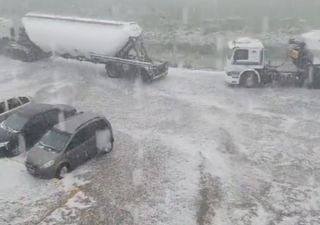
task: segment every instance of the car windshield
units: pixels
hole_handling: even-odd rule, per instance
[[[41,139],[41,140],[39,143],[40,147],[44,148],[44,149],[58,153],[63,151],[64,147],[66,144],[70,136],[71,135],[61,131],[54,129],[50,131]]]
[[[27,123],[28,119],[18,114],[13,114],[13,115],[8,118],[8,119],[1,123],[1,127],[11,132],[17,132],[21,131],[26,123]]]

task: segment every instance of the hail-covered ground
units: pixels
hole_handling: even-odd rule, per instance
[[[320,224],[320,91],[295,88],[268,87],[259,89],[246,89],[227,87],[224,83],[224,74],[220,72],[195,71],[179,69],[170,69],[169,76],[150,85],[142,84],[138,81],[106,78],[103,66],[56,59],[27,64],[0,57],[0,94],[2,98],[24,95],[32,96],[38,102],[71,104],[81,111],[93,111],[105,115],[112,123],[115,134],[115,147],[112,153],[92,160],[73,171],[63,180],[42,180],[31,177],[24,168],[24,155],[10,159],[0,158],[0,225],[30,224],[53,225],[75,224],[164,225],[204,225],[208,224],[229,225],[311,225]]]

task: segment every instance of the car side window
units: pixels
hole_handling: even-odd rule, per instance
[[[21,104],[26,104],[30,102],[30,100],[26,97],[19,97],[19,100],[23,103]]]
[[[85,129],[83,129],[79,131],[73,138],[69,144],[68,149],[67,147],[67,151],[71,150],[81,145],[86,141],[85,136],[85,131],[86,133]]]
[[[46,118],[49,124],[52,126],[58,123],[59,121],[59,110],[50,110],[52,111],[48,111],[45,115]]]
[[[14,98],[10,99],[8,101],[8,106],[9,110],[11,110],[20,106],[21,104],[18,99]]]
[[[4,113],[6,111],[5,102],[0,102],[0,113]]]
[[[84,130],[85,130],[85,139],[88,140],[93,137],[95,136],[96,132],[96,126],[95,122],[93,123],[91,123],[86,126]]]
[[[28,123],[27,128],[29,130],[42,130],[46,125],[45,121],[42,115],[39,115],[35,117]]]
[[[95,123],[95,128],[97,131],[106,130],[108,127],[108,125],[105,120],[100,120],[96,122]]]

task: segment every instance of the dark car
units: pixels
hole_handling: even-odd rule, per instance
[[[16,97],[5,100],[0,102],[0,122],[4,121],[5,120],[11,115],[25,107],[30,104],[31,104],[32,100],[30,97],[22,96],[24,97]]]
[[[76,110],[74,107],[66,105],[33,104],[29,104],[29,105],[10,116],[7,120],[3,121],[0,125],[0,151],[1,155],[10,156],[15,156],[19,155],[21,151],[26,151],[32,147],[41,139],[44,134],[60,121],[70,117],[76,114]]]
[[[105,117],[92,113],[80,113],[57,125],[46,134],[28,153],[25,165],[30,174],[40,177],[49,179],[52,178],[63,178],[66,173],[98,154],[108,153],[112,151],[114,141],[112,127],[109,121]]]

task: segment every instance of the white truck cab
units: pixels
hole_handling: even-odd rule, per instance
[[[242,85],[248,87],[253,87],[261,83],[261,77],[258,71],[263,69],[265,65],[264,58],[264,46],[260,40],[246,37],[242,37],[244,38],[239,38],[228,43],[229,51],[227,62],[225,69],[226,75],[226,82],[230,85]]]

